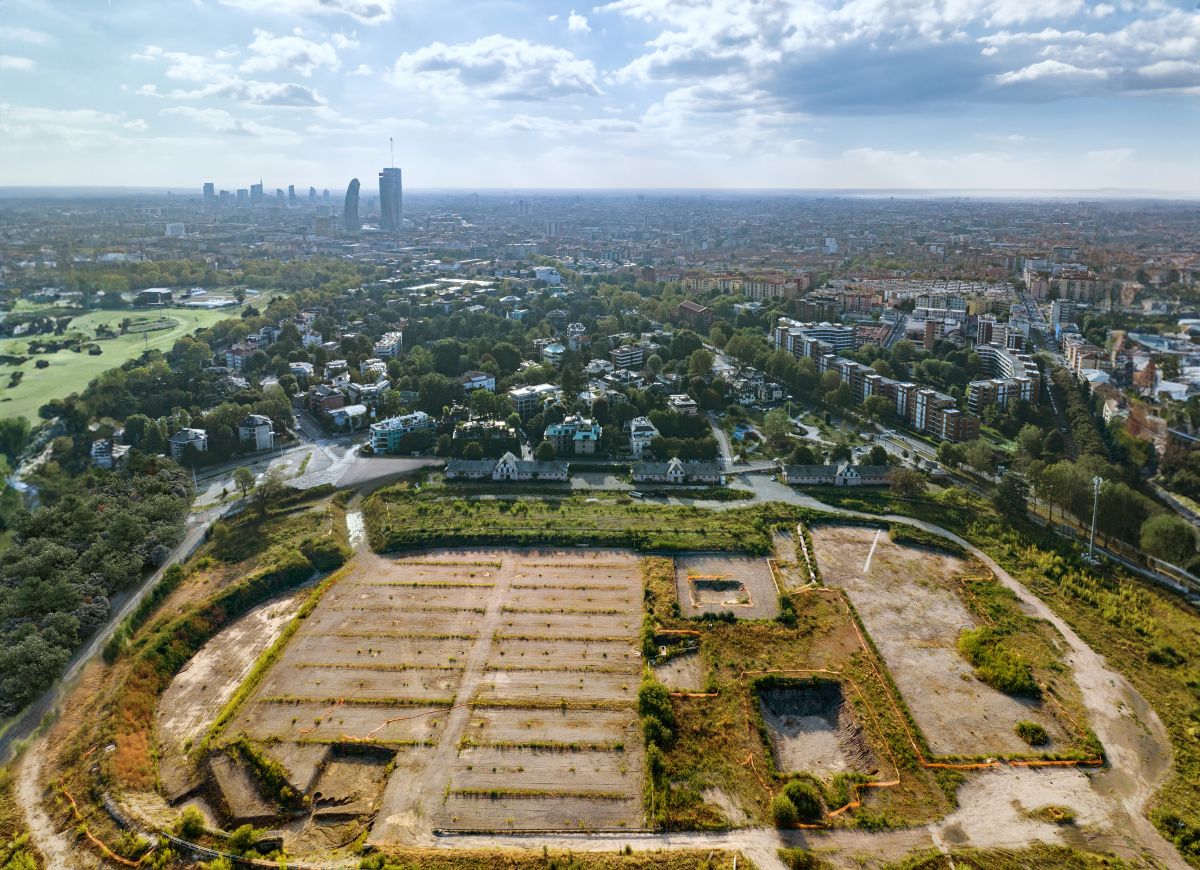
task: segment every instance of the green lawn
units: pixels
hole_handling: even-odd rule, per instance
[[[239,316],[240,307],[211,310],[169,307],[150,310],[89,311],[73,319],[67,331],[80,333],[89,341],[96,340],[103,352],[97,356],[66,350],[31,357],[21,366],[0,365],[0,416],[23,416],[36,424],[38,409],[49,400],[80,391],[97,375],[140,355],[146,349],[169,350],[177,339],[198,329],[208,327],[221,320]],[[127,317],[148,322],[167,318],[175,323],[171,328],[123,335],[110,339],[95,340],[97,325],[106,325],[119,332],[121,321]],[[0,341],[0,354],[26,356],[29,342],[39,337],[24,336]],[[17,387],[8,388],[10,375],[17,371],[25,372]],[[264,306],[269,296],[265,294],[252,300],[257,307]],[[37,369],[34,362],[40,358],[50,362],[49,368]],[[23,305],[19,311],[38,310],[35,306]],[[39,336],[50,340],[54,336]]]

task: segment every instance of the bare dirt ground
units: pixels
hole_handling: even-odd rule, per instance
[[[686,617],[709,613],[731,612],[740,618],[748,619],[773,618],[779,614],[778,593],[766,559],[747,556],[734,556],[707,554],[689,554],[676,557],[676,581],[681,610]]]
[[[973,668],[957,653],[957,638],[961,631],[977,624],[954,590],[953,577],[967,568],[964,559],[892,543],[886,530],[857,526],[817,525],[811,530],[823,579],[829,585],[844,588],[882,654],[898,686],[932,750],[937,754],[970,756],[1027,752],[1029,748],[1013,731],[1017,721],[1030,720],[1044,724],[1052,738],[1051,749],[1067,737],[1056,719],[1037,702],[1019,700],[994,689],[975,678]]]
[[[301,595],[293,594],[266,603],[250,611],[204,645],[171,682],[161,698],[157,713],[157,734],[159,757],[159,772],[164,792],[171,798],[191,787],[190,766],[183,757],[190,745],[200,738],[248,672],[257,658],[275,639],[294,615],[302,600]]]
[[[669,689],[676,691],[686,691],[693,692],[702,690],[704,677],[701,659],[698,651],[694,651],[675,656],[662,664],[654,665],[653,670],[656,678]]]
[[[355,570],[332,587],[228,726],[225,734],[245,734],[285,767],[291,784],[314,796],[314,813],[301,830],[289,831],[296,845],[342,836],[345,818],[376,813],[372,843],[427,842],[433,830],[636,829],[642,827],[642,744],[634,707],[642,662],[638,646],[642,592],[639,559],[629,552],[532,550],[440,551],[387,560],[359,549]],[[182,674],[172,702],[184,709],[161,712],[175,741],[207,722],[204,707],[218,695],[206,680],[236,685],[244,670],[220,666],[215,652]],[[357,756],[373,746],[395,765],[386,782],[376,755]],[[223,771],[231,797],[243,798],[232,775]],[[258,811],[243,800],[245,814]]]

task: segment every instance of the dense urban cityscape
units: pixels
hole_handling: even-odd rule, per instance
[[[1200,867],[1200,167],[1195,158],[1200,6],[1092,0],[620,0],[574,9],[543,0],[441,5],[391,0],[201,0],[172,4],[7,2],[0,19],[0,870],[962,870],[1152,870]]]

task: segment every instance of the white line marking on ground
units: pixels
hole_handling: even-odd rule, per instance
[[[877,545],[882,529],[877,529],[869,552],[863,567],[864,576],[869,573],[871,561]]]

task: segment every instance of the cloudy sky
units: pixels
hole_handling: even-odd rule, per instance
[[[1200,194],[1200,4],[1149,0],[615,0],[598,5],[492,0],[0,0],[0,185],[90,184],[240,187],[262,177],[269,188],[294,184],[343,188],[351,175],[370,180],[387,160],[390,135],[408,188],[623,187],[1133,189]]]

